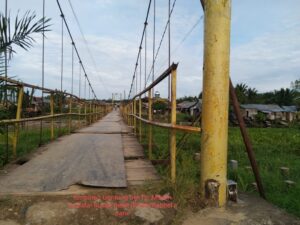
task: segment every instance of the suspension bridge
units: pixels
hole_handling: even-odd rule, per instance
[[[50,90],[45,83],[45,38],[48,27],[45,12],[45,0],[43,4],[42,49],[42,81],[40,86],[20,81],[8,76],[7,65],[4,76],[0,76],[1,92],[1,106],[12,114],[0,121],[1,131],[0,145],[2,162],[6,165],[6,172],[0,175],[0,193],[4,195],[19,193],[56,192],[67,189],[74,185],[102,188],[127,188],[131,186],[152,184],[166,180],[176,186],[178,157],[181,153],[180,146],[184,145],[190,134],[198,134],[201,151],[199,165],[200,195],[214,206],[224,206],[229,199],[236,200],[236,183],[227,181],[228,108],[231,103],[240,128],[247,155],[254,177],[256,188],[262,198],[266,197],[253,149],[240,109],[238,100],[229,75],[230,37],[231,1],[199,1],[199,19],[192,26],[177,47],[171,48],[171,19],[177,2],[169,0],[167,21],[164,26],[160,40],[157,44],[156,0],[149,1],[128,95],[117,101],[112,94],[112,100],[100,100],[92,81],[88,74],[88,70],[74,40],[68,20],[59,1],[57,0],[61,23],[60,82],[56,88]],[[176,103],[180,63],[172,62],[172,53],[182,44],[204,17],[204,47],[202,113],[201,123],[195,121],[190,125],[180,125],[177,120]],[[154,93],[164,81],[167,87],[167,105],[163,119],[154,113],[155,98]],[[71,73],[70,90],[65,90],[65,61],[67,57],[64,51],[67,42],[71,43]],[[166,129],[167,135],[159,142],[167,149],[167,153],[158,159],[154,153],[160,150],[155,142],[156,128]],[[163,66],[165,70],[158,75],[157,59],[166,39],[168,47],[167,53],[168,58]],[[167,177],[162,177],[156,170],[156,165],[168,168]],[[85,43],[87,43],[71,2],[69,3]],[[77,61],[79,67],[78,84],[75,84],[75,65]],[[152,27],[153,42],[149,44],[149,27],[151,23]],[[93,65],[98,66],[89,49],[89,55],[93,58]],[[74,92],[75,86],[78,86],[78,95]],[[70,39],[65,41],[65,31]],[[5,63],[8,57],[5,50]],[[152,60],[148,59],[151,52]],[[201,5],[205,15],[201,12]]]

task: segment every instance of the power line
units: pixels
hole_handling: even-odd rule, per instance
[[[80,31],[81,35],[86,47],[87,51],[89,55],[92,60],[93,65],[97,73],[99,71],[94,57],[89,47],[89,45],[85,37],[83,30],[81,26],[77,15],[72,4],[71,0],[68,0],[68,2],[70,6],[71,10],[73,14],[78,27]],[[110,91],[107,89],[107,85],[105,85],[100,75],[98,76],[97,76],[105,89],[108,93]]]

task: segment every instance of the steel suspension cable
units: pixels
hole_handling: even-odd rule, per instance
[[[141,85],[142,87],[142,55],[140,55],[140,65],[139,63],[140,67],[139,69],[140,75],[140,87]],[[140,88],[140,92],[141,90],[141,86]],[[136,94],[137,94],[137,93],[136,92]]]
[[[153,11],[153,60],[152,62],[153,66],[152,81],[153,82],[154,82],[155,66],[155,52],[156,36],[156,0],[154,0]],[[154,93],[154,89],[153,87],[153,92],[152,97]],[[146,82],[147,84],[147,81]]]
[[[171,0],[169,0],[168,3],[168,67],[170,67],[171,63],[171,50],[170,52],[171,46],[171,35],[170,14]],[[168,76],[168,107],[167,114],[168,122],[170,122],[171,121],[169,109],[171,108],[170,102],[170,86],[171,78],[172,77]],[[168,138],[170,141],[170,131],[168,128]],[[170,142],[168,142],[168,149],[170,149]]]
[[[79,98],[81,98],[81,62],[79,62]]]
[[[7,78],[8,70],[8,62],[7,47],[5,47],[4,57],[5,61],[4,68],[5,66],[5,78]],[[4,96],[5,105],[7,108],[7,81],[5,81],[4,84],[5,85]],[[8,14],[8,0],[5,0],[5,17],[7,20]]]
[[[71,0],[68,0],[70,7],[76,22],[81,34],[83,40],[85,44],[87,51],[89,55],[92,60],[93,65],[97,73],[99,71],[97,67],[97,64],[93,55],[90,49],[87,41],[84,34],[83,30],[81,26],[77,15],[72,4]],[[106,90],[108,93],[107,85],[105,85],[101,77],[102,76],[98,76],[99,79],[103,86]]]
[[[154,60],[149,73],[147,79],[147,83],[149,80],[149,78],[153,70],[155,62],[156,62],[158,55],[159,52],[161,48],[166,32],[168,28],[169,20],[168,20],[166,24],[162,35],[160,40],[159,45],[156,52]],[[172,15],[177,1],[178,0],[174,0],[172,7],[169,14],[170,18],[171,18]]]
[[[136,76],[135,81],[136,86],[135,89],[135,94],[139,93],[138,92],[138,76]]]
[[[134,81],[136,74],[138,63],[139,58],[141,53],[141,48],[143,41],[143,40],[145,33],[146,26],[144,22],[144,27],[140,43],[139,48],[138,54],[137,57],[134,71],[131,84],[130,89],[128,96],[128,98],[130,98],[132,90],[134,83]],[[151,6],[152,0],[149,0],[149,3],[146,16],[145,22],[148,22],[148,19]]]
[[[201,16],[191,27],[181,40],[176,46],[176,47],[173,48],[173,50],[171,50],[171,55],[174,55],[175,51],[176,53],[177,51],[187,39],[192,33],[195,29],[200,23],[203,18],[203,16]],[[166,63],[168,62],[168,58],[167,57],[158,69],[159,70],[163,68],[165,64]]]
[[[86,99],[86,82],[87,80],[85,76],[84,83],[84,99]]]
[[[44,88],[44,81],[45,63],[45,30],[45,0],[43,0],[42,10],[43,12],[43,23],[42,40],[42,88]],[[39,145],[43,144],[42,143],[42,139],[43,125],[42,119],[40,122],[40,130]],[[42,89],[42,108],[41,110],[43,116],[44,108],[44,92]]]
[[[43,0],[43,23],[42,40],[42,88],[44,88],[44,82],[45,66],[45,0]],[[42,92],[42,96],[44,94],[43,90]]]
[[[62,21],[61,26],[61,93],[63,90],[63,65],[64,61],[63,63],[64,49],[64,24],[63,20],[64,16],[65,15],[61,14]]]
[[[63,20],[68,32],[69,36],[71,40],[74,44],[74,49],[79,60],[79,61],[83,62],[82,61],[77,48],[72,35],[70,29],[66,20],[65,16],[63,16]],[[95,92],[88,77],[84,66],[82,62],[81,65],[81,66],[86,77],[89,85],[91,89],[92,94],[93,94],[95,99],[97,99],[96,93]],[[63,12],[61,6],[59,2],[59,0],[56,0],[57,4],[62,15],[63,15]]]
[[[147,27],[148,23],[146,21],[145,26],[146,26],[145,33],[145,72],[144,77],[145,75],[144,84],[145,82],[144,88],[146,88],[146,82],[147,84],[146,79],[147,73],[146,75],[147,71]],[[145,95],[146,97],[146,92]]]
[[[9,135],[8,133],[9,129],[8,125],[5,126],[6,134],[5,142],[6,148],[6,156],[5,161],[8,162],[9,160]],[[7,52],[7,48],[5,47],[4,57],[5,59],[5,65],[4,63],[5,71],[5,78],[7,78],[8,70],[8,61]],[[7,81],[5,81],[4,84],[4,104],[6,108],[8,106],[7,101]],[[5,0],[5,17],[7,20],[8,10],[8,0]]]
[[[72,64],[71,68],[72,66],[71,71],[72,76],[71,87],[71,93],[73,96],[74,90],[74,43],[72,43]]]

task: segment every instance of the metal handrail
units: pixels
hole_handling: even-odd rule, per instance
[[[34,89],[37,89],[45,92],[52,93],[60,93],[66,95],[70,95],[68,96],[73,97],[80,101],[84,102],[84,100],[73,94],[66,92],[58,90],[55,90],[38,86],[18,81],[10,78],[5,78],[7,77],[0,76],[0,80],[17,85],[18,86],[26,87]]]
[[[130,114],[130,116],[132,116],[139,120],[150,125],[152,125],[168,129],[171,129],[183,131],[195,133],[199,133],[201,132],[201,128],[199,127],[188,126],[178,125],[173,125],[169,123],[156,122],[154,121],[147,120],[143,118],[137,116],[133,114]]]
[[[147,87],[142,91],[134,96],[133,99],[134,99],[142,95],[153,88],[157,85],[163,80],[170,75],[172,71],[177,69],[178,65],[178,63],[176,64],[174,63],[166,70],[154,81]]]
[[[0,120],[0,125],[11,124],[26,122],[37,121],[47,119],[51,119],[66,116],[85,116],[101,114],[104,112],[99,112],[97,113],[69,113],[57,114],[44,116],[34,117],[25,118],[17,119],[12,119]]]

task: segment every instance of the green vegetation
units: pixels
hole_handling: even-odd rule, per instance
[[[192,122],[193,120],[193,116],[189,115],[191,114],[183,113],[177,113],[177,122]]]
[[[45,144],[51,141],[50,121],[44,121],[43,124],[42,134],[40,131],[40,122],[35,122],[33,123],[29,122],[19,126],[20,129],[17,147],[17,159],[37,149],[40,145]],[[1,127],[4,132],[0,133],[0,168],[4,166],[7,163],[13,160],[12,149],[12,138],[14,134],[15,126],[11,126],[7,127]],[[54,139],[69,133],[68,123],[68,119],[62,119],[59,123],[55,123],[54,135]],[[76,119],[75,115],[72,120],[73,120],[72,130],[74,130],[80,121]],[[81,123],[83,124],[84,122],[82,119]],[[40,134],[41,134],[41,141],[40,138]],[[8,133],[6,132],[8,128]],[[8,144],[8,149],[7,146],[7,142]]]
[[[261,174],[266,194],[267,200],[295,215],[300,216],[300,204],[299,200],[300,192],[300,129],[299,128],[250,128],[249,131]],[[200,151],[200,135],[195,134],[191,134],[183,144],[178,146],[177,153],[177,182],[175,186],[172,186],[169,181],[169,167],[161,165],[157,166],[159,173],[165,177],[167,182],[165,189],[175,194],[177,193],[176,199],[180,204],[193,203],[199,190],[200,168],[199,161],[194,160],[194,154]],[[245,149],[240,133],[239,128],[229,128],[229,142],[228,146],[229,152],[228,160],[234,159],[238,161],[239,166],[236,172],[231,170],[230,165],[228,173],[229,178],[237,181],[238,185],[239,191],[248,192],[253,194],[257,194],[257,192],[252,184],[255,181]],[[169,155],[168,146],[168,130],[156,127],[153,127],[154,142],[153,159],[167,159]],[[143,127],[143,143],[147,152],[147,140],[145,136],[148,126]],[[280,167],[289,167],[289,175],[285,176],[281,174]],[[291,180],[295,182],[294,186],[288,187],[283,180]],[[181,139],[183,133],[177,132],[177,141]]]
[[[36,13],[28,11],[21,18],[17,15],[14,22],[12,22],[10,17],[6,17],[0,12],[0,56],[6,52],[9,56],[9,60],[14,52],[16,51],[13,49],[13,45],[17,46],[27,51],[31,47],[32,47],[35,40],[31,35],[41,33],[48,31],[50,19],[43,18],[36,20]],[[0,58],[3,60],[5,58]]]
[[[242,104],[277,104],[281,106],[286,105],[296,105],[300,106],[299,103],[300,94],[299,89],[299,81],[296,80],[295,82],[292,82],[291,89],[287,88],[286,89],[282,88],[280,90],[276,90],[268,92],[260,93],[254,88],[252,88],[243,83],[240,83],[235,86],[235,90],[239,101]]]
[[[158,111],[165,112],[168,106],[168,104],[165,100],[161,99],[158,99],[154,101],[153,104],[153,109]]]

